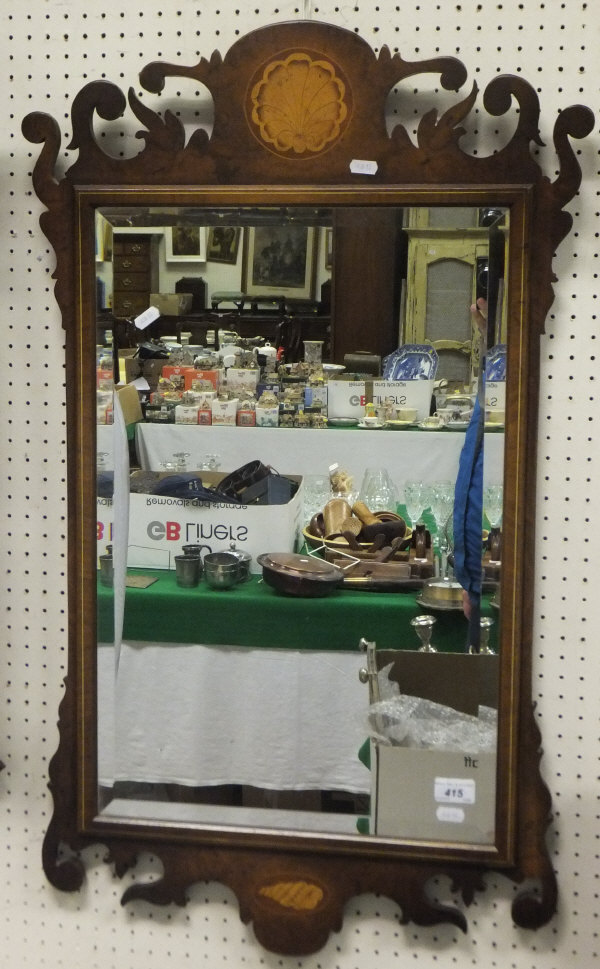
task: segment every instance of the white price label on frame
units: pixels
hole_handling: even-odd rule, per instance
[[[474,779],[461,779],[436,777],[434,781],[434,798],[436,803],[449,804],[474,804],[476,799],[476,784]]]
[[[376,175],[378,169],[378,165],[376,161],[363,159],[353,159],[350,163],[350,172],[354,174]]]

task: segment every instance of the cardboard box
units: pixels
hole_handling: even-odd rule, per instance
[[[96,370],[96,385],[98,390],[106,391],[111,390],[114,384],[114,374],[112,369],[99,369]]]
[[[223,369],[199,370],[192,368],[190,372],[186,377],[186,390],[191,389],[194,381],[199,380],[207,381],[211,383],[215,391],[219,391],[219,386],[224,372]],[[189,386],[187,385],[189,380]]]
[[[175,424],[189,424],[198,425],[198,418],[199,406],[191,406],[179,404],[175,408]]]
[[[259,374],[258,369],[247,369],[232,367],[227,368],[227,386],[229,390],[239,394],[249,394],[254,395],[256,392]]]
[[[99,556],[105,554],[107,546],[112,544],[113,540],[113,525],[114,517],[113,502],[112,498],[97,496],[97,554],[98,558],[97,567],[99,567]]]
[[[235,426],[236,424],[238,404],[239,402],[237,398],[233,398],[229,400],[220,400],[217,398],[211,402],[212,420],[212,425]]]
[[[262,571],[255,558],[263,552],[292,552],[300,547],[302,523],[302,478],[289,475],[300,486],[288,504],[252,506],[221,503],[201,503],[190,500],[136,493],[130,495],[128,567],[166,569],[174,568],[174,555],[181,554],[182,545],[198,543],[209,546],[212,551],[227,551],[232,543],[252,556],[251,570],[255,573]],[[111,508],[105,504],[99,505],[98,534],[105,536],[111,532]],[[202,472],[202,480],[210,485],[216,483],[225,476],[216,472]],[[101,554],[107,541],[98,538],[98,549]]]
[[[377,835],[414,840],[457,842],[490,845],[494,843],[495,823],[496,755],[489,753],[474,755],[452,752],[394,747],[375,744],[375,764],[370,767],[376,771],[377,783],[374,811],[374,831]]]
[[[417,840],[492,844],[494,840],[496,797],[496,753],[474,754],[468,751],[445,751],[385,745],[373,742],[371,747],[372,794],[371,817],[373,832],[381,836]],[[393,663],[390,678],[398,682],[403,694],[423,697],[475,716],[480,705],[497,707],[498,687],[498,656],[455,654],[425,654],[414,651],[380,651],[377,663],[382,669],[389,660]]]
[[[143,376],[146,380],[152,392],[156,391],[160,377],[162,376],[162,369],[165,363],[165,359],[147,359],[143,360],[138,357],[127,357],[125,360],[125,374],[127,383],[130,383],[139,377]]]
[[[255,415],[256,413],[256,426],[261,427],[279,427],[279,404],[275,404],[271,406],[263,406],[257,405]]]
[[[130,385],[117,388],[118,399],[123,413],[125,424],[128,425],[141,421],[143,417],[139,394],[136,388]]]
[[[336,380],[327,381],[327,409],[329,418],[363,418],[366,403],[373,402],[377,406],[390,402],[399,407],[417,409],[417,420],[424,420],[430,413],[434,382],[429,380],[394,381],[378,380]]]
[[[175,316],[180,316],[190,312],[193,299],[193,293],[150,293],[149,300],[150,305],[156,307],[162,315]]]

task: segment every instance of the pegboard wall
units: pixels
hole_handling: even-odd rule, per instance
[[[31,169],[38,150],[24,141],[19,124],[29,110],[46,110],[61,123],[63,156],[70,136],[70,100],[86,81],[104,77],[128,88],[143,65],[157,58],[189,65],[217,48],[224,52],[241,33],[266,23],[305,17],[332,22],[360,32],[377,50],[384,43],[410,60],[441,54],[458,55],[482,89],[497,73],[522,73],[540,91],[542,139],[549,145],[556,112],[574,102],[589,104],[600,123],[598,76],[600,17],[596,2],[576,0],[482,0],[360,3],[254,2],[247,6],[230,0],[89,4],[83,0],[5,0],[1,12],[4,40],[3,164],[0,169],[3,252],[0,274],[4,296],[3,365],[7,395],[0,424],[2,495],[3,642],[0,659],[3,700],[0,710],[0,757],[7,767],[0,775],[0,965],[55,969],[178,969],[185,967],[301,967],[305,969],[392,969],[396,967],[504,969],[587,969],[599,961],[599,912],[598,711],[600,707],[600,598],[595,587],[599,573],[600,411],[597,389],[599,266],[598,130],[577,147],[584,174],[581,192],[571,205],[575,228],[555,257],[556,297],[543,338],[537,523],[534,693],[544,746],[543,770],[556,807],[549,837],[560,888],[560,911],[551,924],[534,934],[513,927],[509,915],[513,889],[498,876],[470,909],[467,936],[448,926],[429,929],[403,925],[400,910],[385,899],[362,897],[349,904],[343,928],[318,955],[300,960],[265,954],[239,919],[235,898],[220,885],[198,885],[187,908],[159,910],[140,903],[121,908],[122,884],[113,879],[100,851],[90,854],[86,884],[79,895],[58,894],[45,880],[41,866],[41,841],[51,813],[46,770],[57,743],[56,721],[66,660],[66,438],[63,333],[52,290],[54,258],[38,225],[41,208],[32,192]],[[486,123],[466,136],[482,150],[495,132]],[[547,175],[554,177],[555,161],[551,147],[540,152]],[[120,151],[140,150],[130,131],[124,131]],[[439,884],[440,895],[447,896],[451,887]],[[140,866],[152,870],[152,858]]]

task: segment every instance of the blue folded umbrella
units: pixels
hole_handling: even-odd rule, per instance
[[[455,498],[453,518],[454,538],[454,570],[456,579],[467,592],[471,603],[471,614],[468,645],[478,649],[480,638],[479,622],[482,572],[483,467],[483,439],[484,421],[483,412],[477,398],[459,461],[459,467],[455,488]]]

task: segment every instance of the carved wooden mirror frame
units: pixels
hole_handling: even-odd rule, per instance
[[[539,339],[553,296],[552,253],[571,228],[571,216],[562,210],[578,190],[581,172],[568,138],[586,136],[593,126],[591,111],[572,105],[558,115],[553,134],[561,172],[550,182],[530,153],[531,142],[540,145],[537,92],[522,77],[498,76],[486,88],[482,102],[489,115],[500,116],[516,103],[520,111],[513,137],[493,155],[473,157],[461,151],[462,122],[477,102],[477,85],[440,116],[432,109],[420,119],[415,144],[402,124],[386,131],[385,109],[388,92],[397,85],[410,96],[409,78],[424,73],[438,74],[444,89],[457,92],[467,78],[461,62],[444,56],[410,64],[383,47],[378,55],[356,34],[326,24],[300,21],[261,28],[236,42],[223,59],[217,52],[190,68],[156,62],[144,68],[139,79],[146,92],[160,93],[171,76],[204,83],[214,99],[214,129],[211,136],[199,128],[186,140],[185,129],[173,112],[156,113],[130,89],[127,101],[119,88],[105,80],[86,84],[73,100],[71,149],[79,154],[62,178],[54,175],[61,142],[59,124],[45,113],[30,113],[22,124],[26,139],[43,145],[33,175],[35,191],[46,208],[40,223],[57,256],[55,291],[67,335],[67,391],[69,442],[69,668],[60,715],[60,743],[50,767],[54,812],[42,849],[44,869],[53,886],[72,892],[81,886],[85,871],[77,851],[98,841],[108,846],[108,858],[120,877],[135,863],[137,853],[150,849],[164,864],[164,876],[153,883],[131,885],[122,900],[141,898],[160,904],[186,902],[186,889],[199,879],[224,881],[238,895],[242,920],[251,921],[263,946],[280,953],[305,954],[321,948],[331,931],[341,927],[344,904],[357,893],[372,892],[388,895],[401,906],[404,918],[423,925],[446,921],[466,929],[466,918],[458,907],[435,903],[427,893],[428,880],[446,873],[466,906],[484,886],[483,873],[493,868],[518,883],[535,878],[537,890],[524,890],[513,900],[512,917],[518,925],[534,928],[547,922],[555,911],[557,888],[545,841],[551,800],[539,773],[540,739],[531,702],[532,580]],[[501,703],[508,712],[499,744],[508,775],[499,777],[501,843],[493,849],[335,839],[279,834],[182,829],[175,826],[107,822],[96,816],[95,791],[89,789],[96,762],[89,745],[95,721],[95,558],[94,461],[89,459],[95,419],[91,398],[95,320],[90,282],[94,208],[105,199],[141,204],[147,197],[181,205],[196,191],[206,198],[304,201],[366,198],[383,205],[387,192],[419,204],[489,201],[511,207],[521,236],[512,247],[520,277],[510,296],[509,367],[518,359],[519,373],[513,372],[514,401],[508,403],[505,512],[514,536],[527,532],[527,543],[515,542],[515,557],[503,600],[510,612],[503,635]],[[328,96],[324,122],[283,128],[269,107],[296,70],[315,72]],[[113,158],[104,153],[94,134],[94,116],[115,122],[128,106],[144,128],[137,133],[144,147],[135,158]],[[369,162],[351,172],[350,161]]]

